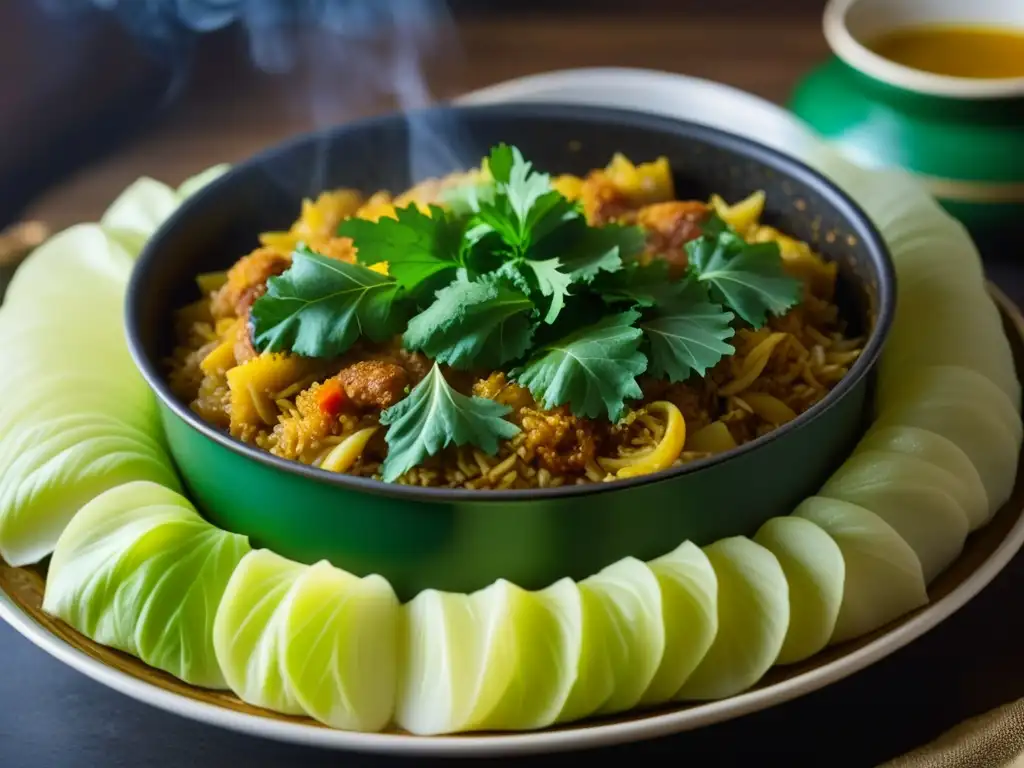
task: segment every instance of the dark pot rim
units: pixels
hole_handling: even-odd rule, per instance
[[[235,453],[270,468],[344,489],[409,501],[442,503],[467,499],[498,502],[537,501],[622,491],[653,483],[668,481],[746,456],[773,441],[787,437],[833,407],[870,375],[881,353],[895,314],[895,272],[885,241],[865,212],[828,178],[794,158],[749,139],[716,128],[674,118],[615,108],[530,102],[477,106],[439,106],[407,113],[396,112],[363,119],[319,131],[305,133],[281,142],[234,166],[183,203],[148,240],[133,269],[126,292],[125,324],[128,345],[134,363],[163,406],[201,435]],[[353,131],[371,131],[379,124],[416,115],[428,120],[447,115],[468,113],[530,117],[538,119],[577,118],[604,125],[616,124],[668,133],[713,144],[739,156],[769,165],[781,174],[812,189],[843,216],[865,246],[878,279],[876,312],[873,327],[862,353],[843,379],[820,401],[792,421],[732,450],[674,468],[630,479],[541,489],[491,490],[432,488],[392,484],[370,478],[330,472],[279,457],[240,441],[203,421],[172,393],[159,364],[146,351],[140,337],[141,310],[146,298],[140,294],[148,272],[157,260],[163,233],[189,219],[205,195],[214,191],[234,174],[265,163],[296,145],[313,140],[330,140],[332,136]]]

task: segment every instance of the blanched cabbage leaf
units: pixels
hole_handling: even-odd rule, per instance
[[[222,163],[209,168],[190,177],[180,184],[176,191],[178,198],[182,202],[227,172],[230,168],[230,164]]]
[[[574,581],[564,578],[544,591],[549,599],[555,603],[557,612],[566,626],[572,652],[578,653],[575,675],[563,707],[556,720],[560,723],[569,722],[591,715],[610,698],[615,686],[616,675],[608,661],[604,638],[606,632],[611,631],[608,615],[601,601],[591,592],[584,593]]]
[[[580,662],[580,630],[577,586],[567,579],[539,592],[528,592],[502,579],[488,587],[468,595],[425,590],[404,606],[399,687],[396,723],[415,734],[435,734],[477,730],[520,730],[544,727],[553,723],[563,710],[577,676]]]
[[[393,718],[397,683],[398,601],[389,584],[379,576],[356,577],[323,561],[312,566],[296,563],[267,550],[253,550],[242,559],[227,584],[215,618],[212,636],[214,650],[228,687],[247,703],[287,714],[305,714],[337,729],[379,731]]]
[[[898,304],[897,315],[880,364],[882,390],[889,380],[897,381],[915,365],[956,365],[969,368],[991,379],[1006,394],[1019,412],[1021,403],[1020,384],[996,308],[988,295],[979,251],[963,225],[951,217],[910,174],[896,169],[865,172],[833,147],[819,141],[802,148],[802,159],[832,179],[862,206],[888,243],[897,275]]]
[[[398,600],[389,583],[380,576],[357,577],[322,561],[304,570],[295,582],[286,600],[285,618],[280,626],[283,672],[291,691],[304,711],[317,720],[335,728],[359,731],[379,731],[390,722],[394,712],[397,686]]]
[[[885,451],[905,454],[916,457],[944,470],[948,473],[946,489],[953,495],[967,516],[972,531],[985,524],[989,518],[989,505],[986,491],[977,470],[963,451],[948,439],[937,434],[920,428],[905,426],[882,426],[869,429],[856,448],[857,453],[867,451]]]
[[[128,249],[136,253],[141,250],[145,242],[175,210],[181,202],[181,198],[175,190],[163,183],[147,177],[141,177],[121,193],[109,207],[100,220],[100,225]]]
[[[130,481],[147,480],[170,489],[178,489],[177,478],[159,447],[130,430],[113,424],[93,422],[74,429],[63,429],[47,439],[39,440],[40,430],[15,430],[7,436],[23,446],[21,453],[5,465],[0,486],[0,555],[13,566],[36,562],[50,554],[66,526],[83,506],[104,492]]]
[[[790,618],[789,591],[784,573],[776,557],[765,548],[744,537],[733,537],[720,540],[703,549],[715,572],[718,585],[718,631],[707,653],[679,692],[678,698],[685,700],[704,700],[725,698],[745,690],[757,682],[777,660],[787,633]]]
[[[807,520],[792,516],[774,518],[764,523],[753,540],[775,555],[783,571],[788,585],[790,613],[788,629],[776,663],[789,664],[805,660],[826,647],[836,625],[842,599],[845,576],[845,565],[839,547],[821,528]]]
[[[163,183],[148,177],[140,178],[122,192],[108,208],[102,217],[100,223],[110,236],[123,245],[133,256],[137,256],[144,246],[147,239],[158,229],[183,201],[226,172],[230,166],[220,163],[185,180],[176,190]]]
[[[250,546],[244,537],[219,530],[203,520],[184,497],[157,484],[137,480],[105,492],[86,504],[66,527],[57,544],[48,572],[43,609],[96,641],[138,656],[146,663],[196,686],[222,689],[226,684],[213,650],[214,618],[228,579]]]
[[[798,506],[793,515],[813,522],[825,531],[835,541],[843,555],[845,574],[842,602],[830,645],[855,638],[873,631],[906,613],[926,604],[928,600],[923,573],[917,556],[897,532],[877,515],[859,506],[835,499],[814,496],[807,499]]]
[[[284,668],[284,626],[288,616],[288,597],[295,584],[309,567],[282,557],[268,550],[252,550],[242,558],[227,584],[214,621],[212,637],[215,654],[228,687],[245,702],[285,714],[300,715],[303,711]]]
[[[913,549],[921,564],[925,580],[929,582],[958,557],[963,548],[969,528],[968,516],[957,502],[955,494],[959,484],[948,472],[915,456],[884,451],[858,451],[844,463],[820,490],[818,495],[850,502],[873,512],[892,527]]]
[[[4,314],[18,314],[22,321],[37,315],[63,320],[65,327],[89,323],[94,312],[121,311],[124,290],[134,262],[134,256],[99,226],[92,224],[80,224],[58,233],[37,248],[19,267],[9,283],[0,312]],[[68,306],[78,309],[80,313],[68,314]],[[123,327],[119,324],[116,329],[123,337]]]
[[[1022,425],[1015,408],[1003,392],[984,376],[971,370],[952,366],[930,366],[908,370],[897,384],[892,385],[886,398],[879,400],[876,426],[911,426],[934,432],[950,440],[966,454],[978,471],[986,490],[990,511],[998,510],[1010,496],[1015,480],[1022,435]]]
[[[603,627],[595,639],[594,653],[598,654],[600,664],[610,670],[613,682],[609,697],[597,708],[596,713],[616,713],[630,709],[638,704],[659,670],[665,651],[665,629],[662,617],[662,595],[658,578],[647,564],[628,556],[580,582],[579,587],[586,601],[594,601],[591,609],[604,614],[595,625]]]
[[[641,698],[641,705],[656,704],[672,700],[704,657],[716,636],[718,628],[717,598],[718,590],[717,578],[710,562],[702,550],[691,542],[685,542],[673,551],[647,563],[658,581],[662,598],[661,612],[665,636],[665,650],[658,670]]]
[[[155,399],[133,365],[123,336],[122,295],[133,258],[98,226],[81,225],[57,235],[34,252],[16,274],[0,313],[0,556],[13,566],[36,562],[51,553],[64,527],[82,505],[109,489],[134,480],[150,481],[178,491],[179,482],[161,440]]]
[[[879,396],[884,401],[891,389],[898,388],[906,373],[924,366],[939,365],[964,367],[981,374],[997,386],[1019,413],[1021,402],[1020,386],[1008,340],[1003,329],[1002,318],[982,282],[927,273],[910,286],[901,285],[898,298],[898,309],[879,368]],[[949,307],[948,311],[934,312],[936,306]]]

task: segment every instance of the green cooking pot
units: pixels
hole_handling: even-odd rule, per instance
[[[789,513],[802,498],[816,490],[849,452],[863,430],[870,379],[894,310],[894,275],[882,240],[856,205],[827,180],[793,160],[747,140],[709,128],[654,116],[607,109],[532,104],[436,109],[370,119],[292,140],[236,167],[185,203],[150,241],[133,274],[127,297],[127,330],[134,359],[159,398],[168,444],[193,500],[210,520],[284,556],[308,563],[324,559],[356,574],[381,573],[405,599],[426,588],[471,592],[503,577],[527,588],[540,588],[562,577],[582,578],[625,556],[654,558],[688,539],[702,545],[726,536],[753,533],[768,517]],[[502,141],[516,145],[541,168],[554,173],[584,173],[620,152],[639,162],[664,154],[672,165],[679,197],[705,199],[713,192],[734,201],[762,188],[767,194],[766,222],[809,242],[840,264],[839,304],[855,330],[869,335],[864,353],[843,380],[822,402],[778,430],[729,452],[665,472],[619,482],[535,490],[485,491],[413,488],[328,472],[282,459],[242,443],[202,421],[170,392],[162,363],[173,346],[172,310],[198,298],[193,276],[224,268],[255,246],[257,232],[288,228],[302,198],[331,187],[402,190],[416,180],[474,166],[492,145]]]

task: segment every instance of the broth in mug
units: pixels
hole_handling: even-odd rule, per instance
[[[947,76],[981,79],[995,79],[1024,77],[1024,28],[1019,29],[966,25],[927,25],[899,29],[885,34],[867,45],[872,51],[895,63],[930,73]]]

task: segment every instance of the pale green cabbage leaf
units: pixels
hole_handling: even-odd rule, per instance
[[[754,537],[754,542],[762,546],[774,555],[780,564],[788,585],[790,614],[788,627],[776,664],[788,664],[806,660],[826,647],[835,629],[841,605],[845,579],[845,563],[839,546],[818,526],[805,519],[789,516],[774,518],[763,524]]]
[[[399,690],[395,721],[409,732],[425,735],[477,730],[521,730],[550,726],[562,713],[579,672],[582,631],[579,587],[565,578],[545,590],[530,593],[502,579],[470,595],[425,590],[402,608]]]
[[[969,530],[968,516],[955,497],[960,483],[945,470],[923,459],[906,454],[867,450],[857,452],[845,462],[819,491],[820,496],[842,500],[862,507],[874,513],[891,526],[912,548],[920,561],[926,581],[930,581],[958,557],[962,550]]]
[[[239,561],[250,549],[245,537],[217,529],[201,518],[185,497],[152,482],[135,481],[114,488],[90,500],[69,523],[58,542],[49,567],[43,609],[98,642],[137,656],[149,665],[165,671],[186,682],[208,688],[227,687],[213,649],[214,619],[226,586]]]
[[[126,189],[105,214],[101,225],[80,224],[55,235],[32,253],[11,279],[0,314],[0,557],[14,566],[37,562],[51,553],[63,529],[82,505],[109,489],[134,480],[148,480],[178,491],[180,484],[163,444],[155,399],[137,371],[127,349],[123,326],[123,296],[136,257],[147,239],[183,200],[224,172],[227,166],[218,166],[186,181],[178,190],[146,178]]]
[[[661,616],[664,628],[664,652],[660,665],[640,700],[643,705],[659,704],[673,699],[708,652],[718,632],[718,613],[717,609],[718,581],[707,554],[691,542],[685,542],[674,550],[648,563],[659,584],[661,596]]]
[[[285,714],[307,714],[332,727],[366,731],[378,731],[393,719],[398,681],[399,603],[389,584],[379,576],[356,577],[325,562],[309,566],[290,561],[267,550],[254,550],[244,557],[228,583],[213,626],[213,647],[229,688],[246,702]]]
[[[718,587],[718,631],[707,653],[678,693],[678,698],[684,700],[705,700],[725,698],[736,694],[755,684],[776,661],[786,637],[790,619],[789,588],[783,571],[776,557],[767,549],[744,537],[733,537],[720,540],[704,548],[716,576]]]
[[[844,501],[816,496],[807,499],[798,506],[793,515],[814,522],[833,539],[842,553],[845,569],[842,601],[834,630],[829,642],[834,644],[853,639],[878,629],[898,617],[927,603],[928,598],[920,562],[914,552],[895,530],[877,515],[861,507]]]

